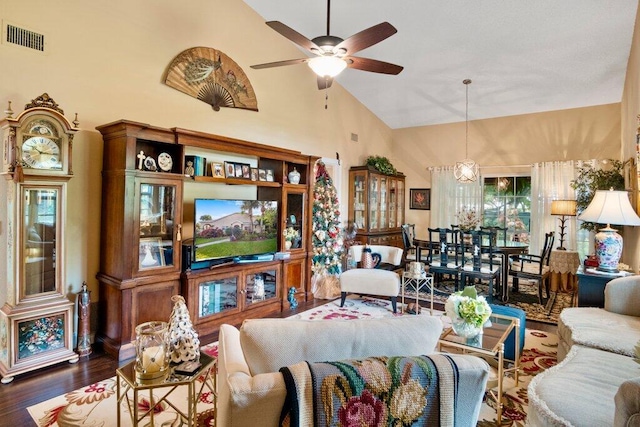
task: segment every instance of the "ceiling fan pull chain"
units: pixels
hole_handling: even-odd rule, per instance
[[[325,110],[328,109],[328,90],[329,90],[327,86],[325,89]]]

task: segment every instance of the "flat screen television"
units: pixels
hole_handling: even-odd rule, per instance
[[[194,258],[195,262],[241,257],[246,258],[250,256],[277,252],[277,244],[278,202],[272,201],[210,199],[194,199]]]

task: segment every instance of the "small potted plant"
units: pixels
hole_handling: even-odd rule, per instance
[[[459,291],[450,295],[445,305],[445,315],[451,319],[453,329],[456,334],[465,338],[473,338],[482,332],[483,326],[489,318],[492,311],[484,296],[478,296],[474,286],[466,286],[463,291]]]
[[[474,230],[481,224],[482,220],[482,216],[474,209],[463,206],[460,211],[456,214],[456,218],[458,222],[458,225],[461,230],[466,231]]]

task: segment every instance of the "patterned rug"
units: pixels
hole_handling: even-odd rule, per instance
[[[573,306],[574,302],[573,294],[561,292],[552,292],[548,301],[542,306],[538,301],[538,292],[537,283],[521,280],[519,284],[519,292],[510,292],[508,301],[506,303],[496,300],[492,303],[520,308],[525,311],[527,319],[543,323],[553,324],[557,325],[560,312],[565,308]],[[449,295],[454,291],[453,282],[444,282],[439,284],[434,290],[434,303],[444,304]],[[419,300],[426,302],[430,301],[430,292],[420,290],[419,295]],[[488,290],[486,285],[476,285],[479,294],[487,296]],[[405,300],[407,297],[415,299],[415,291],[409,291],[405,293]],[[509,287],[511,287],[511,281],[509,281]]]
[[[38,427],[95,426],[116,426],[115,412],[117,405],[115,376],[27,408]],[[505,407],[501,426],[524,426],[528,402],[526,390],[531,378],[556,363],[557,338],[554,334],[526,329],[525,349],[521,358],[522,370],[518,387],[511,376],[506,379],[504,385],[504,394]],[[337,319],[380,318],[394,316],[407,316],[411,314],[400,313],[393,314],[390,302],[373,298],[350,296],[343,307],[339,307],[339,300],[293,315],[290,319],[324,320]],[[212,396],[208,393],[204,393],[197,405],[198,415],[197,426],[212,426],[215,415],[211,405]],[[170,405],[158,404],[154,410],[157,425],[182,425],[177,413]],[[495,402],[488,398],[483,405],[477,426],[482,427],[495,425]],[[185,410],[187,392],[183,387],[176,390],[172,402],[178,402],[178,406]],[[126,399],[122,404],[122,426],[131,426]],[[212,343],[201,349],[213,357],[217,356],[217,343]],[[141,398],[139,405],[140,409],[149,408],[149,399]],[[440,312],[434,312],[446,323],[448,319]],[[428,315],[429,310],[423,309],[421,315]],[[139,425],[149,425],[147,421]]]

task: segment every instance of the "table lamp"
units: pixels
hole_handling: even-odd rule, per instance
[[[599,264],[598,270],[606,272],[617,272],[618,263],[621,256],[623,245],[623,239],[617,232],[617,230],[610,227],[610,224],[621,225],[630,225],[635,226],[640,225],[640,219],[631,206],[627,191],[616,191],[612,190],[597,190],[592,200],[587,208],[578,217],[579,220],[602,224],[607,224],[607,227],[599,230],[595,237],[595,248],[596,254]]]
[[[561,216],[560,221],[560,244],[557,250],[567,250],[563,246],[566,226],[565,222],[568,216],[576,216],[577,204],[575,200],[554,200],[551,204],[551,215],[557,216]]]

